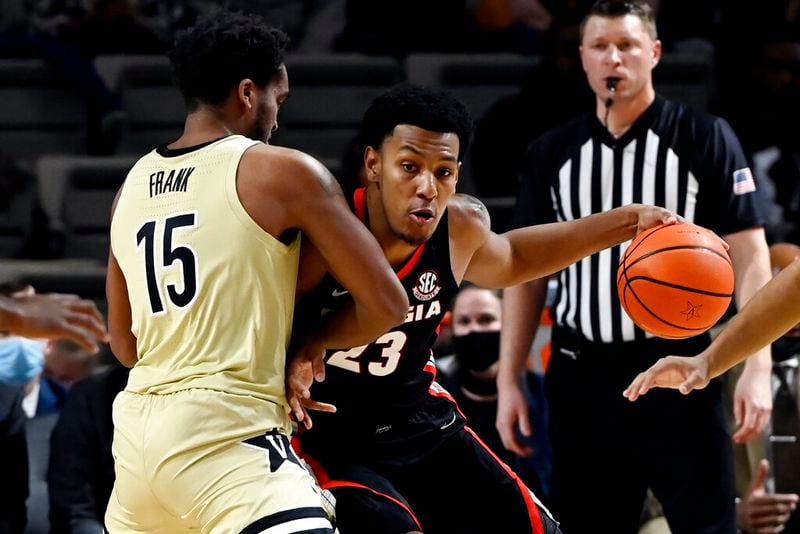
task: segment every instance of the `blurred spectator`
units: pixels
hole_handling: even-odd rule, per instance
[[[63,405],[68,391],[73,383],[87,376],[90,372],[95,362],[95,357],[79,345],[69,340],[50,340],[44,348],[44,368],[39,381],[39,391],[36,412],[37,416],[45,415],[58,412]]]
[[[68,340],[57,340],[46,342],[42,340],[33,340],[17,336],[6,336],[0,340],[0,382],[22,387],[25,393],[24,408],[29,417],[40,416],[57,412],[61,407],[67,391],[73,382],[86,376],[90,371],[94,358],[87,350]]]
[[[762,140],[767,136],[769,145],[775,130],[760,128],[750,122],[772,104],[754,89],[753,74],[758,78],[764,76],[759,65],[764,57],[766,43],[775,42],[797,41],[800,34],[800,2],[796,0],[773,0],[759,4],[756,10],[749,2],[719,2],[719,21],[716,42],[717,85],[721,109],[720,114],[726,118],[740,136],[746,152],[752,152],[763,147]],[[744,38],[742,29],[746,29],[746,38]]]
[[[713,50],[719,15],[718,11],[721,0],[669,0],[657,2],[657,26],[659,30],[659,38],[662,42],[665,51],[678,51],[693,48],[702,48],[708,50]],[[686,15],[691,12],[691,16]]]
[[[543,386],[543,377],[531,371],[526,372],[524,388],[530,408],[532,434],[530,438],[520,437],[529,449],[529,454],[523,457],[506,450],[495,427],[497,412],[497,386],[496,381],[498,365],[501,321],[501,300],[498,292],[464,283],[456,296],[452,311],[452,343],[456,360],[447,373],[437,380],[454,396],[461,412],[467,417],[467,423],[493,452],[512,468],[536,495],[546,500],[548,492],[551,467],[547,425],[547,412]]]
[[[752,157],[757,177],[772,186],[774,210],[770,228],[770,236],[773,242],[785,241],[800,243],[800,136],[797,125],[800,120],[800,40],[774,40],[763,45],[760,56],[753,66],[753,79],[750,93],[752,100],[759,103],[757,107],[745,106],[749,111],[740,118],[747,133],[745,137],[747,144],[753,152]]]
[[[143,53],[163,53],[168,45],[158,36],[156,32],[146,25],[137,10],[133,0],[91,0],[89,11],[83,15],[66,20],[57,29],[57,38],[76,49],[87,57],[93,57],[99,54]]]
[[[388,8],[383,3],[372,0],[347,0],[345,8],[345,25],[343,31],[334,41],[334,51],[345,52],[358,52],[373,55],[389,55],[400,59],[413,52],[461,52],[475,49],[472,38],[475,32],[467,6],[467,0],[439,0],[432,2],[425,0],[409,0],[393,6],[391,14],[387,16],[379,13]]]
[[[544,132],[592,108],[594,104],[593,94],[585,82],[578,55],[579,38],[577,24],[554,27],[547,35],[543,61],[534,68],[521,87],[519,92],[499,100],[477,121],[471,157],[473,179],[479,196],[516,196],[519,185],[519,178],[523,168],[529,145]],[[513,135],[509,133],[509,124],[515,124]]]
[[[43,369],[44,363],[43,353],[44,341],[29,339],[19,336],[5,335],[0,337],[0,383],[11,385],[22,389],[23,393],[22,407],[27,417],[35,416],[38,397],[38,379]]]
[[[798,494],[788,494],[767,492],[766,483],[770,465],[766,459],[761,459],[756,473],[750,482],[747,491],[743,497],[737,501],[737,527],[743,532],[749,534],[756,534],[772,532],[785,532],[789,534],[798,533],[797,529],[784,530],[788,522],[792,517],[797,506]]]
[[[0,534],[22,534],[27,521],[26,502],[29,493],[28,472],[28,455],[26,443],[25,424],[26,418],[22,408],[23,391],[20,387],[0,382],[0,473],[2,473],[2,484],[0,484]]]
[[[474,17],[480,48],[489,51],[499,50],[533,54],[540,53],[542,38],[553,22],[553,17],[549,10],[538,0],[477,0],[474,4]]]
[[[245,13],[253,13],[261,16],[271,24],[281,28],[290,38],[289,49],[295,49],[305,36],[308,22],[319,11],[328,4],[333,3],[329,0],[228,0],[227,5],[234,9],[238,9]]]
[[[108,369],[79,381],[70,390],[51,437],[48,476],[51,534],[97,534],[102,532],[104,512],[114,484],[114,466],[111,450],[113,433],[112,412],[112,403],[118,392],[122,390],[127,382],[129,369],[115,362]]]

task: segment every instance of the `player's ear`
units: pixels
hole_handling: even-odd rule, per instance
[[[253,108],[254,101],[254,97],[253,88],[254,85],[252,79],[247,78],[240,81],[237,90],[237,96],[239,101],[249,110]]]
[[[368,182],[377,183],[378,181],[378,176],[380,168],[380,157],[377,151],[372,147],[367,147],[365,151],[364,162],[366,177]]]

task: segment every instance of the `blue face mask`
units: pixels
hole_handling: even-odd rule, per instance
[[[31,340],[20,337],[14,336],[0,339],[0,382],[18,385],[23,385],[42,372],[44,360],[44,342]]]

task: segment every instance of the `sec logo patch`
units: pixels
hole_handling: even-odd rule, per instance
[[[438,278],[438,275],[435,271],[429,270],[421,273],[418,278],[413,291],[414,296],[421,301],[427,301],[435,297],[441,289]]]

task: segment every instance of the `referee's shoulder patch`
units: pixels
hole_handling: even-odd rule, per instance
[[[756,185],[751,170],[747,167],[734,171],[733,176],[733,193],[736,195],[741,195],[754,192],[756,191]]]

